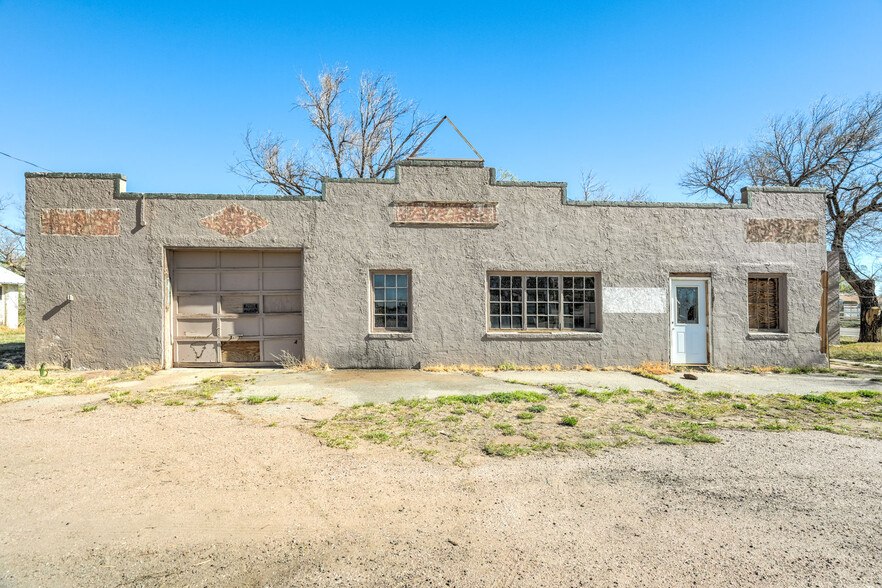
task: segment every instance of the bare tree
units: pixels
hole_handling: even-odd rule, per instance
[[[310,123],[319,134],[312,147],[304,150],[296,146],[286,151],[284,138],[271,133],[256,139],[248,132],[243,139],[248,154],[230,168],[233,172],[251,181],[253,185],[270,185],[280,193],[295,196],[320,194],[322,177],[383,178],[391,172],[395,163],[415,148],[435,121],[433,116],[420,113],[416,102],[402,98],[391,76],[367,72],[361,74],[355,98],[357,103],[352,113],[345,109],[346,87],[349,76],[347,67],[323,68],[315,87],[301,75],[300,80],[304,93],[294,106],[306,112]]]
[[[24,245],[25,231],[23,225],[24,213],[23,206],[15,204],[11,195],[0,196],[0,265],[9,269],[21,275],[25,275],[25,249]]]
[[[609,190],[606,182],[598,180],[592,169],[581,174],[581,184],[584,200],[607,202],[619,201],[626,202],[644,202],[650,200],[648,191],[645,187],[632,190],[623,196],[617,195]]]
[[[704,151],[683,176],[680,183],[690,194],[717,197],[733,203],[737,197],[736,186],[747,182],[758,185],[817,186],[826,188],[827,234],[831,249],[839,253],[841,275],[859,295],[861,308],[860,342],[882,342],[882,316],[878,311],[876,280],[880,274],[877,262],[855,263],[859,259],[878,259],[882,244],[882,112],[882,95],[867,95],[852,102],[840,102],[822,99],[807,111],[771,119],[763,133],[744,150],[718,148]]]

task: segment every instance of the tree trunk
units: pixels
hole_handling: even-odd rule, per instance
[[[838,251],[840,262],[840,274],[849,284],[859,296],[860,306],[860,327],[859,342],[882,342],[882,314],[879,310],[879,303],[875,292],[876,286],[875,280],[860,278],[852,268],[842,247],[843,239],[841,235],[834,234],[831,250]]]
[[[882,311],[880,311],[878,298],[875,293],[875,280],[859,280],[860,287],[855,288],[858,294],[860,302],[860,327],[859,342],[882,342]]]

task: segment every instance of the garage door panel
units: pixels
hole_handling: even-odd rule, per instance
[[[220,266],[223,268],[255,268],[259,267],[260,261],[260,252],[256,251],[242,251],[231,250],[220,252]]]
[[[173,264],[178,268],[211,268],[216,267],[217,261],[217,254],[215,251],[193,250],[181,250],[174,252]]]
[[[275,339],[268,339],[264,341],[264,360],[267,361],[277,362],[282,359],[284,351],[296,358],[302,358],[302,338],[298,337],[297,338]]]
[[[298,268],[302,267],[302,256],[300,252],[294,252],[283,251],[279,252],[263,252],[263,267],[270,268]]]
[[[178,307],[177,311],[179,316],[183,315],[206,314],[210,315],[216,313],[216,295],[212,294],[194,294],[190,295],[182,295],[178,297]]]
[[[263,318],[264,324],[264,335],[269,336],[282,335],[301,334],[303,329],[302,315],[277,315],[275,316],[267,316]]]
[[[303,308],[302,305],[302,296],[299,294],[275,294],[271,295],[263,295],[264,304],[263,313],[280,313],[301,312]]]
[[[218,342],[210,341],[212,342],[177,342],[177,361],[181,363],[204,363],[209,364],[218,362]]]
[[[201,319],[183,319],[179,318],[177,322],[177,335],[180,337],[212,337],[216,336],[215,329],[216,320],[211,318]]]
[[[290,271],[273,271],[264,273],[263,290],[298,290],[302,289],[302,284],[301,273],[295,269]]]
[[[175,285],[178,292],[203,292],[216,290],[216,279],[217,275],[213,272],[178,270],[175,275]]]
[[[254,337],[260,335],[260,317],[238,317],[236,318],[226,318],[220,319],[220,337],[227,337],[232,336],[241,337]]]
[[[224,271],[219,273],[220,279],[220,289],[223,291],[235,291],[256,290],[260,290],[260,272],[256,271]]]
[[[257,294],[252,295],[221,295],[220,300],[221,313],[226,314],[256,314],[260,312],[259,301],[261,297]]]

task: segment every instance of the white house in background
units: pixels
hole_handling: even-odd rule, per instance
[[[25,279],[7,269],[0,267],[0,326],[12,328],[18,328],[19,306],[19,288],[25,284]]]

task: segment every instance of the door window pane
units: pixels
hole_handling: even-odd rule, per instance
[[[677,286],[676,291],[677,315],[677,324],[699,324],[698,294],[698,287],[689,287]]]

